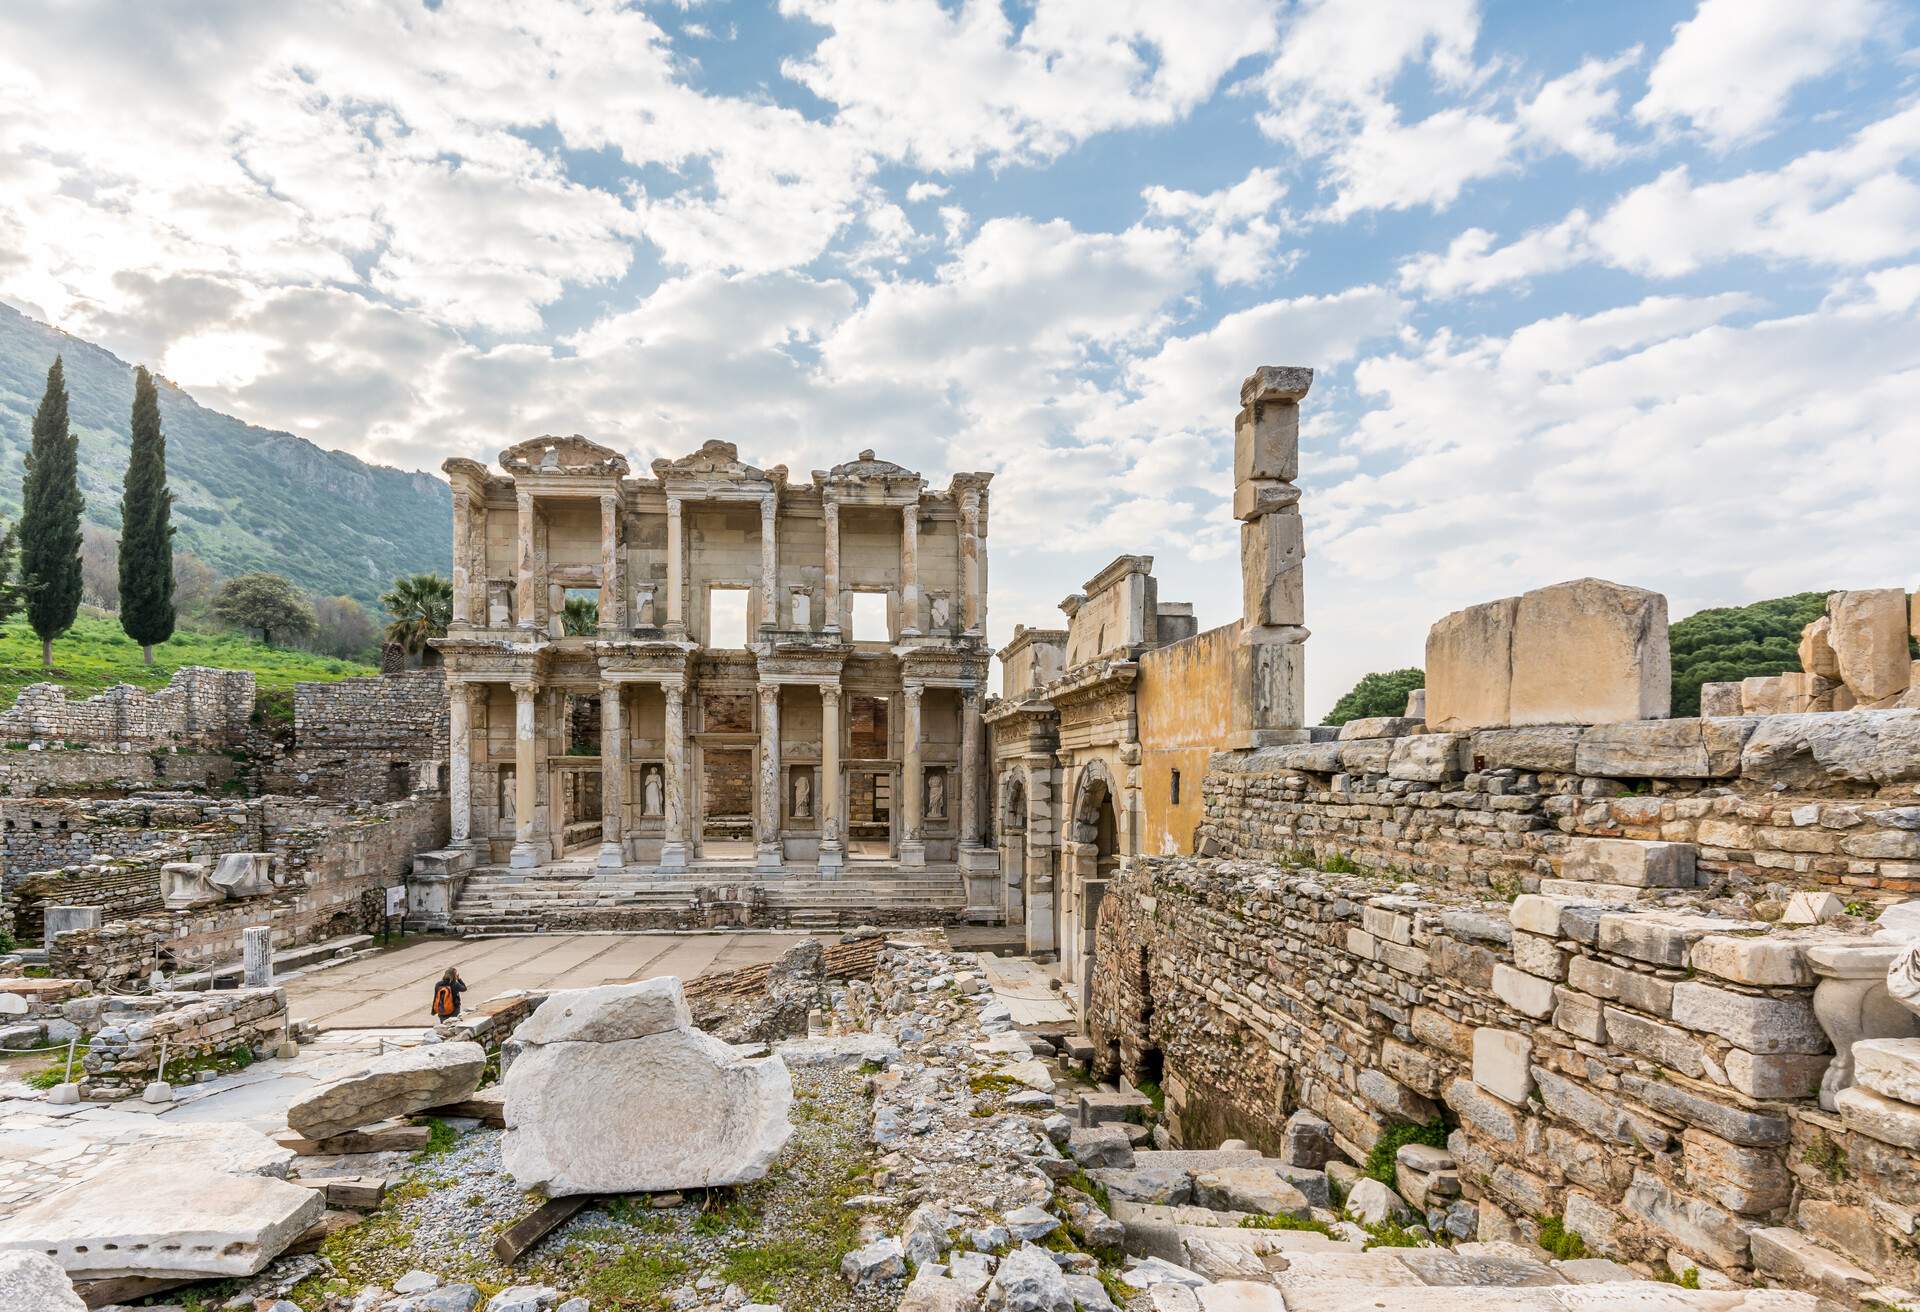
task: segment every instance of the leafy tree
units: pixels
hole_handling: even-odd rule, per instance
[[[314,631],[305,645],[312,650],[332,657],[377,663],[380,655],[380,630],[373,616],[353,597],[341,596],[315,598],[313,602],[316,620]]]
[[[1735,607],[1706,609],[1672,624],[1669,631],[1672,675],[1672,716],[1689,717],[1699,714],[1700,685],[1800,670],[1798,645],[1802,629],[1826,612],[1827,592],[1806,592]]]
[[[119,541],[110,531],[83,521],[81,555],[82,583],[82,605],[118,612],[120,592],[118,562]]]
[[[175,629],[174,580],[172,551],[171,494],[167,485],[165,439],[162,431],[157,389],[146,368],[137,367],[131,418],[131,446],[121,505],[122,525],[118,562],[121,625],[128,636],[141,644],[145,665],[152,666],[152,646],[170,639]]]
[[[63,361],[58,355],[48,373],[45,393],[33,420],[31,445],[25,464],[22,517],[19,526],[21,576],[26,590],[26,607],[30,626],[41,640],[43,668],[51,668],[52,642],[72,625],[77,614],[82,587],[80,518],[84,503],[77,481],[78,443],[70,431]]]
[[[0,537],[0,626],[4,625],[20,606],[23,595],[23,587],[17,575],[19,552],[18,530],[17,525],[9,525]]]
[[[1330,725],[1342,725],[1352,719],[1382,716],[1404,715],[1409,693],[1424,686],[1424,671],[1416,666],[1391,671],[1371,673],[1365,676],[1337,702],[1323,722]]]
[[[239,628],[258,630],[263,643],[272,646],[276,633],[284,640],[297,639],[311,633],[316,622],[312,606],[296,587],[285,578],[271,573],[257,572],[242,575],[229,580],[221,586],[213,602],[213,614],[218,619]]]
[[[597,602],[590,598],[582,596],[571,596],[566,599],[562,618],[564,634],[572,636],[591,636],[598,631],[598,611]]]
[[[386,641],[398,643],[410,657],[426,652],[429,640],[445,636],[451,615],[452,586],[449,580],[436,574],[417,574],[396,579],[393,588],[380,598],[392,618],[386,629]]]
[[[221,581],[213,568],[197,556],[189,552],[182,551],[176,554],[174,562],[175,589],[174,598],[176,609],[180,615],[191,620],[204,622],[210,615],[212,602]]]

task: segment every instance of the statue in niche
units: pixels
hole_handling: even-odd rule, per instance
[[[925,811],[927,819],[944,819],[946,815],[946,787],[944,771],[929,771],[926,778],[926,802]]]
[[[802,770],[795,772],[793,783],[793,794],[791,814],[796,819],[812,818],[812,788],[810,771]]]
[[[662,773],[658,767],[650,767],[644,772],[643,791],[643,815],[650,817],[656,817],[662,814],[663,800]]]
[[[931,627],[936,630],[944,630],[950,626],[951,608],[950,599],[943,594],[935,594],[931,599]]]
[[[517,825],[517,805],[516,772],[514,767],[502,767],[498,772],[498,810],[503,827],[510,829]]]
[[[649,585],[636,587],[634,606],[635,624],[639,627],[657,627],[655,604],[655,588]]]

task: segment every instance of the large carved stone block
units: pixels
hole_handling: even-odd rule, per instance
[[[1524,593],[1518,600],[1514,618],[1509,723],[1516,725],[1581,723],[1596,724],[1667,717],[1670,707],[1670,664],[1667,607],[1663,594],[1588,577]]]
[[[1838,660],[1830,641],[1831,621],[1829,616],[1823,615],[1803,628],[1798,649],[1802,672],[1830,679],[1841,678]]]
[[[1305,623],[1303,583],[1304,541],[1302,520],[1295,509],[1263,515],[1241,525],[1241,565],[1243,585],[1243,619],[1246,624],[1259,626],[1298,625]]]
[[[1426,645],[1426,722],[1433,731],[1454,731],[1507,726],[1511,684],[1511,653],[1517,598],[1506,598],[1455,611],[1431,626]]]
[[[1248,404],[1237,415],[1235,429],[1235,482],[1240,485],[1252,480],[1270,480],[1292,483],[1298,475],[1298,403],[1292,400],[1279,399]]]
[[[1282,740],[1274,734],[1298,730],[1304,721],[1304,628],[1244,629],[1234,650],[1230,718],[1235,738],[1233,745],[1246,747],[1272,745]]]
[[[1829,597],[1830,641],[1840,676],[1864,706],[1897,696],[1907,688],[1910,677],[1908,603],[1903,589],[1887,588],[1838,592]]]

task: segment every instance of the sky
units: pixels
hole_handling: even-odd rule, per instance
[[[387,464],[428,469],[544,433],[581,433],[645,463],[719,437],[802,478],[869,447],[943,485],[952,470],[992,469],[990,638],[1064,622],[1057,606],[1118,553],[1152,554],[1163,600],[1191,600],[1205,628],[1239,616],[1238,528],[1231,517],[1231,431],[1240,380],[1260,364],[1311,366],[1299,475],[1308,541],[1308,709],[1317,716],[1364,672],[1419,663],[1427,626],[1456,607],[1587,574],[1663,590],[1674,616],[1810,588],[1920,585],[1920,8],[1893,0],[1711,0],[1597,5],[1573,0],[677,0],[663,2],[14,0],[0,8],[0,300],[160,371],[213,407]]]

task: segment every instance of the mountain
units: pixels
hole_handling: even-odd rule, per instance
[[[371,605],[400,573],[450,572],[451,498],[449,485],[430,475],[374,465],[284,432],[266,430],[203,407],[184,391],[158,379],[170,483],[175,495],[176,548],[199,556],[224,577],[258,569],[280,573],[317,595],[347,594]],[[119,534],[119,502],[129,445],[132,366],[106,351],[0,304],[0,516],[17,518],[32,417],[44,391],[47,371],[56,353],[64,357],[87,521]]]

